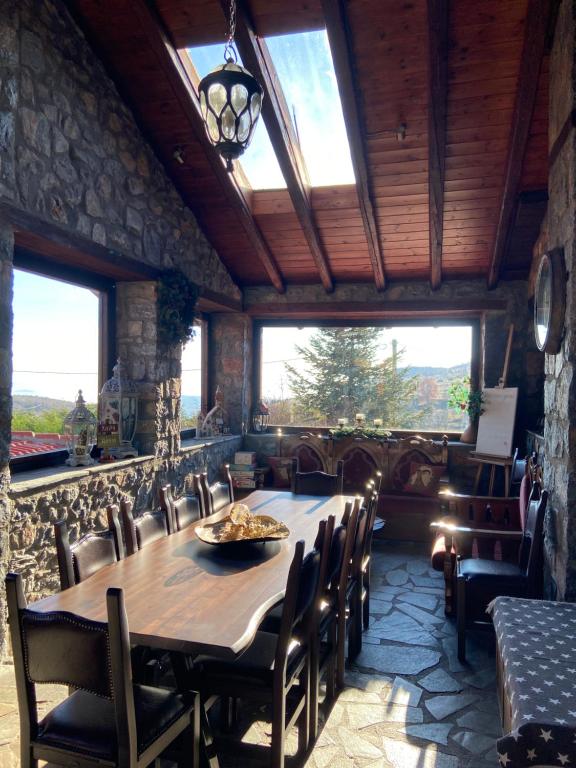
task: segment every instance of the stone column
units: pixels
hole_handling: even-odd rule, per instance
[[[10,557],[9,546],[9,528],[10,518],[8,493],[10,484],[9,461],[9,450],[11,435],[12,401],[11,395],[12,379],[12,330],[13,320],[12,309],[13,279],[12,268],[14,241],[12,229],[0,223],[0,577],[2,584],[0,588],[0,656],[4,654],[6,647],[5,629],[6,625],[6,605],[4,596],[3,583],[9,564]]]
[[[243,424],[248,429],[252,405],[251,398],[252,351],[252,319],[247,315],[236,313],[212,314],[210,321],[210,341],[209,348],[212,376],[212,390],[208,398],[210,408],[214,403],[214,394],[218,385],[224,397],[224,406],[229,415],[231,432],[241,434]]]
[[[15,159],[16,143],[15,136],[16,110],[18,106],[19,87],[18,70],[19,47],[18,32],[19,20],[17,0],[0,0],[0,154],[0,195],[11,198],[15,197]]]
[[[551,492],[547,517],[545,546],[547,595],[571,601],[576,599],[576,302],[576,229],[576,188],[574,182],[576,170],[576,135],[573,129],[568,131],[561,146],[556,148],[549,171],[548,248],[563,247],[567,270],[565,332],[562,347],[558,355],[547,355],[545,362],[545,454],[544,473],[545,483]],[[575,93],[576,69],[575,32],[576,2],[572,0],[563,0],[560,6],[550,63],[549,150],[555,145],[576,104]]]
[[[124,364],[127,375],[139,384],[139,417],[135,442],[141,454],[151,454],[159,458],[174,456],[180,450],[180,397],[181,351],[179,347],[171,348],[159,342],[157,320],[157,284],[153,282],[118,283],[117,290],[117,343],[118,353]]]

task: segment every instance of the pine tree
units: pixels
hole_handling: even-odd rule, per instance
[[[399,368],[400,353],[394,344],[392,355],[381,362],[377,361],[377,352],[380,342],[381,331],[374,328],[348,328],[335,327],[320,329],[311,337],[306,347],[296,347],[298,353],[304,362],[304,373],[286,364],[289,383],[297,404],[310,420],[335,424],[338,417],[347,417],[352,423],[356,413],[363,412],[368,420],[378,417],[383,419],[386,426],[410,426],[422,413],[411,413],[416,401],[417,382],[415,378],[408,377],[406,369]]]

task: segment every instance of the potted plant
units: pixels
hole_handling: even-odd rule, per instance
[[[448,403],[449,407],[459,411],[466,411],[469,418],[469,423],[467,427],[460,437],[460,441],[466,443],[475,443],[477,435],[479,417],[483,411],[483,393],[479,390],[471,390],[470,381],[470,377],[465,377],[451,383],[448,394],[449,396]]]

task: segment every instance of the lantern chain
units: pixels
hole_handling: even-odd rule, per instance
[[[226,61],[230,62],[233,61],[237,64],[237,56],[234,44],[236,25],[236,0],[230,0],[229,30],[226,40],[225,50],[224,52]]]

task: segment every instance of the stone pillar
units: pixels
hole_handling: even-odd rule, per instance
[[[151,454],[159,458],[175,456],[180,448],[180,397],[181,351],[179,347],[169,347],[159,342],[157,320],[157,284],[153,282],[118,283],[117,290],[117,343],[118,353],[124,364],[127,375],[139,384],[139,417],[135,442],[141,454]]]
[[[550,489],[549,510],[547,517],[545,547],[546,571],[546,587],[548,596],[574,601],[576,597],[576,308],[576,215],[576,191],[574,180],[576,169],[576,135],[573,129],[567,132],[562,145],[557,149],[549,170],[548,248],[563,247],[567,270],[565,332],[562,347],[558,355],[547,355],[545,362],[545,452],[544,475],[546,486]],[[549,149],[554,146],[576,105],[575,92],[576,68],[575,33],[576,1],[563,0],[560,5],[550,63]]]
[[[13,231],[0,222],[0,578],[2,585],[0,589],[0,656],[4,654],[6,647],[5,629],[6,625],[6,606],[3,588],[3,583],[9,564],[10,557],[9,546],[9,528],[10,518],[8,493],[10,484],[9,461],[9,450],[11,435],[12,401],[11,395],[12,379],[12,326],[13,322],[12,307],[13,283],[12,267],[14,243]]]
[[[18,28],[19,24],[18,9],[18,0],[0,0],[0,154],[0,195],[11,198],[15,197],[15,154],[16,150],[15,129],[15,119],[19,93],[18,64],[19,51]]]
[[[216,387],[219,386],[224,398],[224,406],[229,415],[231,431],[237,434],[242,433],[242,427],[249,428],[252,404],[251,399],[252,349],[252,319],[247,315],[236,313],[212,314],[210,321],[210,341],[209,348],[212,376],[212,390],[209,394],[209,407],[213,406]]]

